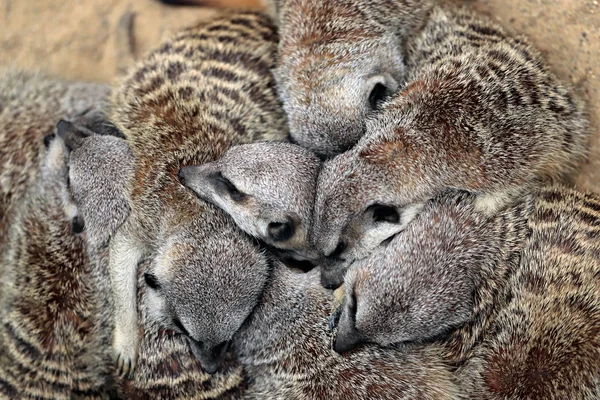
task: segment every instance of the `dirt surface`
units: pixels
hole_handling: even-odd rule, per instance
[[[0,0],[0,65],[10,64],[31,69],[40,69],[62,77],[107,82],[112,82],[119,71],[132,63],[121,39],[131,29],[133,55],[140,57],[170,32],[204,18],[209,18],[216,12],[210,8],[187,7],[181,8],[164,5],[153,0]],[[543,54],[558,76],[569,82],[588,104],[593,137],[590,145],[591,153],[589,162],[583,168],[576,181],[578,187],[600,191],[600,0],[457,0],[453,3],[466,4],[497,20],[510,31],[527,35]],[[216,3],[254,8],[262,7],[261,0],[211,0]]]

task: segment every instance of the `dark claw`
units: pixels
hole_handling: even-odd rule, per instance
[[[329,318],[328,321],[328,328],[330,332],[333,332],[334,330],[337,326],[342,313],[342,307],[338,307]]]
[[[44,137],[44,144],[45,148],[47,148],[51,145],[50,144],[55,137],[55,135],[56,134],[52,133],[47,135]]]

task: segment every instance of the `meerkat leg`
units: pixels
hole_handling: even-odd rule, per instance
[[[117,373],[121,376],[131,376],[135,368],[137,359],[139,338],[137,308],[137,266],[143,256],[143,247],[129,234],[132,229],[126,229],[132,225],[127,223],[117,231],[111,242],[110,247],[109,270],[114,296],[115,311],[114,318],[115,322],[112,347],[114,359],[117,365]]]

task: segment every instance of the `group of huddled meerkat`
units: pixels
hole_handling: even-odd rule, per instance
[[[585,156],[588,132],[584,106],[549,70],[525,38],[508,36],[501,27],[467,10],[438,5],[426,0],[271,0],[269,13],[231,11],[175,34],[144,58],[115,86],[67,82],[32,73],[8,71],[0,78],[0,398],[438,399],[600,398],[600,197],[560,186]],[[308,260],[319,266],[304,273],[283,264]]]

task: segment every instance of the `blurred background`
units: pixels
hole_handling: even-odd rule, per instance
[[[0,0],[0,66],[10,65],[42,70],[61,77],[111,83],[116,76],[132,62],[126,50],[130,47],[135,57],[141,57],[165,36],[177,29],[204,18],[209,18],[216,12],[214,8],[193,6],[180,7],[167,5],[155,0]],[[591,158],[577,179],[577,187],[600,191],[600,5],[598,0],[446,0],[453,3],[466,5],[495,19],[509,31],[525,34],[542,53],[558,76],[571,83],[589,105],[593,136]],[[220,7],[240,7],[258,9],[265,7],[262,0],[188,0]]]

